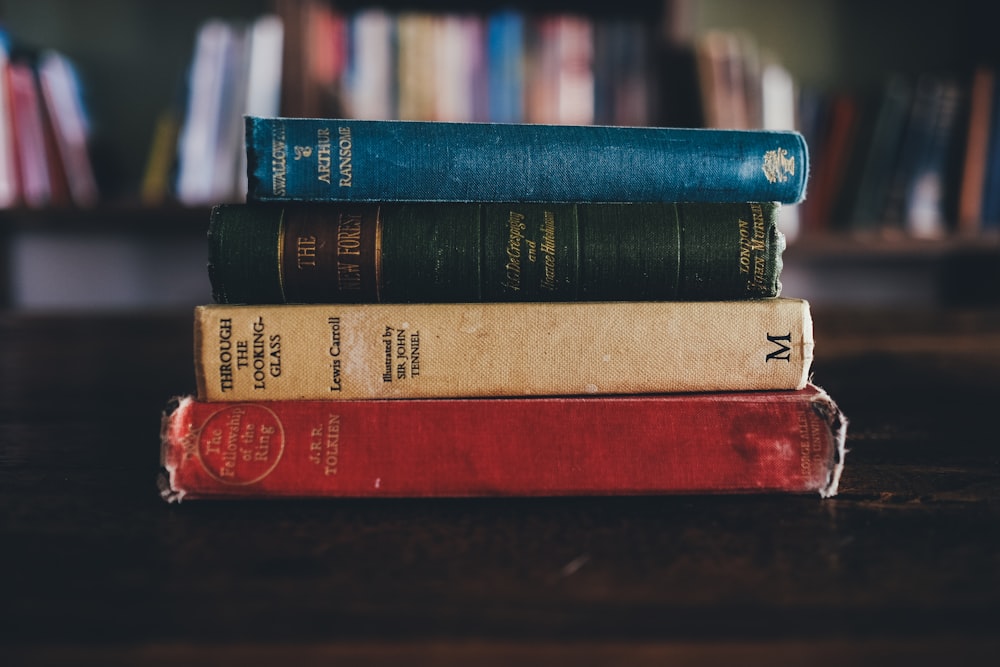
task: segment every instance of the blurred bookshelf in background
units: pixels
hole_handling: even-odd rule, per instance
[[[460,121],[795,129],[805,134],[812,154],[809,194],[804,204],[782,210],[781,226],[788,238],[786,293],[824,300],[951,300],[954,268],[967,259],[984,270],[968,279],[983,280],[995,275],[1000,217],[1000,89],[996,81],[997,47],[976,43],[989,3],[958,0],[947,8],[926,0],[882,3],[707,0],[626,0],[617,6],[550,2],[529,6],[443,2],[340,3],[317,0],[183,3],[34,1],[1,4],[8,82],[0,101],[0,189],[11,305],[87,303],[75,290],[53,292],[38,266],[64,266],[87,275],[81,244],[98,243],[101,256],[116,246],[146,245],[145,257],[171,239],[180,272],[187,270],[211,203],[242,200],[245,193],[242,114]],[[46,89],[46,72],[57,69],[64,82],[59,96]],[[132,284],[191,284],[175,277],[132,279]],[[109,266],[170,266],[135,257]],[[184,301],[173,290],[166,303]]]

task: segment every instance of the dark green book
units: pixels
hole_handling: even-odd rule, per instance
[[[777,297],[784,240],[777,228],[778,203],[633,203],[611,204],[440,203],[258,203],[222,205],[213,208],[209,231],[209,271],[215,300],[220,303],[355,303],[398,302],[726,300]]]

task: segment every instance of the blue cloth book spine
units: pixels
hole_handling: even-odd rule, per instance
[[[808,150],[801,134],[790,131],[739,130],[400,121],[251,117],[246,118],[248,169],[248,201],[502,201],[525,202],[768,202],[795,203],[803,199],[808,173]]]

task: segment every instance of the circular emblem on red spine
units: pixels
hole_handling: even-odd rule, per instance
[[[206,472],[220,482],[233,485],[247,485],[255,483],[267,477],[276,466],[283,452],[285,441],[284,429],[277,415],[271,410],[260,405],[250,404],[234,404],[222,408],[207,419],[198,436],[198,456]]]

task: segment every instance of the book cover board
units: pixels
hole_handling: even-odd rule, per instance
[[[182,397],[165,413],[162,432],[163,497],[172,501],[201,498],[538,496],[780,492],[835,494],[843,465],[846,421],[829,395],[811,385],[797,391],[595,397],[378,401],[293,401],[225,404]]]
[[[658,203],[604,204],[292,202],[219,205],[213,210],[209,228],[209,272],[215,300],[221,303],[309,303],[660,300],[716,300],[777,297],[784,239],[778,230],[778,203]]]
[[[720,302],[611,302],[439,304],[205,305],[195,307],[195,370],[199,398],[223,401],[317,399],[481,397],[789,389],[804,387],[813,356],[813,329],[807,301],[779,297],[774,299]]]
[[[794,131],[702,129],[600,126],[260,117],[246,118],[246,141],[250,200],[420,201],[622,202],[639,201],[774,201],[793,204],[804,198],[808,169],[808,154],[804,138]]]

